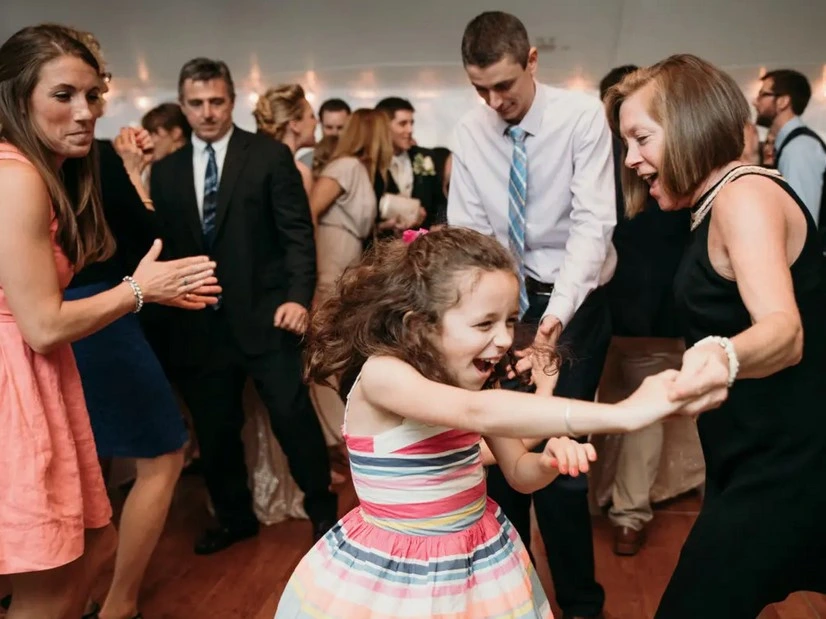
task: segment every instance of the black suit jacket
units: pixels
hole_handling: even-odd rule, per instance
[[[439,215],[446,208],[446,198],[442,189],[441,177],[437,169],[433,175],[418,175],[414,173],[414,179],[412,191],[412,197],[420,200],[422,207],[426,210],[427,216],[421,227],[428,228],[435,223],[440,223],[437,219]],[[424,157],[430,156],[435,165],[436,161],[429,149],[413,146],[408,152],[412,165],[416,156],[420,154]],[[388,171],[386,193],[399,194],[399,189],[392,175]]]
[[[281,304],[291,301],[309,308],[316,284],[316,255],[313,226],[307,198],[290,150],[285,145],[266,136],[253,134],[235,127],[231,137],[220,177],[215,239],[211,247],[206,247],[196,201],[192,144],[187,145],[154,165],[151,177],[151,192],[165,243],[165,256],[171,259],[208,253],[217,263],[216,274],[223,288],[222,305],[235,341],[245,355],[258,355],[278,349],[284,337],[295,337],[273,326],[274,313]],[[212,308],[197,312],[176,311],[170,353],[176,365],[197,365],[209,351],[209,328]]]

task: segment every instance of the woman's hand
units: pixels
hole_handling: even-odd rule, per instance
[[[683,356],[683,362],[679,374],[671,385],[669,391],[669,397],[673,400],[679,400],[698,397],[714,390],[728,389],[729,373],[729,361],[725,351],[718,343],[709,342],[687,349]]]
[[[129,127],[123,127],[113,141],[113,146],[120,157],[130,178],[140,177],[144,169],[151,163],[154,146],[150,134],[144,129],[139,130]]]
[[[597,460],[597,455],[594,447],[589,443],[580,443],[567,437],[555,437],[548,440],[540,458],[540,466],[548,470],[558,470],[560,474],[566,474],[574,477],[578,476],[580,472],[587,473],[589,469],[589,463]]]
[[[216,264],[207,256],[195,256],[164,262],[158,261],[162,247],[162,242],[158,239],[153,244],[149,251],[139,264],[133,275],[134,279],[140,287],[145,302],[168,303],[189,293],[193,293],[201,287],[214,284],[214,271]]]
[[[200,310],[218,303],[218,297],[222,292],[222,287],[217,284],[217,278],[211,276],[204,285],[192,292],[163,303],[163,304],[182,309],[193,310]]]
[[[676,381],[681,373],[675,370],[667,370],[661,373],[647,377],[636,391],[617,405],[631,410],[632,417],[629,421],[629,431],[641,428],[672,414],[694,415],[718,407],[728,396],[727,380],[722,386],[716,384],[703,391],[699,390],[689,395],[678,398],[673,396]]]

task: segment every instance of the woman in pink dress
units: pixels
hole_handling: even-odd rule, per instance
[[[115,534],[110,522],[111,510],[102,478],[79,377],[70,344],[132,311],[139,311],[144,302],[160,302],[195,309],[214,302],[214,264],[205,256],[164,263],[156,261],[162,247],[157,241],[131,277],[113,289],[83,300],[64,302],[62,291],[81,266],[110,256],[115,246],[103,219],[96,177],[93,144],[95,122],[102,112],[102,71],[90,51],[61,26],[36,26],[18,31],[0,47],[0,428],[0,575],[10,575],[13,599],[8,618],[62,619],[79,617],[94,578],[115,547]]]

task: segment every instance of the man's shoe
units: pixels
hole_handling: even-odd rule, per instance
[[[201,538],[195,543],[194,552],[199,555],[209,555],[220,551],[240,541],[256,536],[258,533],[258,526],[239,528],[230,528],[222,526],[216,529],[207,530]]]
[[[614,554],[621,556],[633,556],[638,553],[645,541],[645,527],[638,530],[628,527],[616,527],[614,535]]]

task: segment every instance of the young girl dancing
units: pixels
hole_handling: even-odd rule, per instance
[[[721,402],[724,392],[689,401],[669,402],[666,390],[676,371],[651,377],[628,399],[615,406],[551,397],[554,379],[546,363],[532,363],[538,395],[491,389],[500,368],[507,365],[518,315],[518,282],[509,252],[493,239],[467,229],[445,229],[417,238],[408,244],[396,241],[378,245],[360,264],[344,273],[336,294],[314,314],[309,332],[306,379],[322,382],[338,375],[348,394],[343,431],[349,453],[353,480],[360,503],[328,532],[299,563],[280,600],[275,618],[436,618],[551,617],[550,607],[521,539],[495,503],[487,498],[479,445],[483,435],[511,485],[527,494],[551,482],[558,473],[585,473],[596,456],[593,447],[564,438],[551,439],[542,454],[527,452],[520,439],[636,430],[672,413],[697,413]]]

